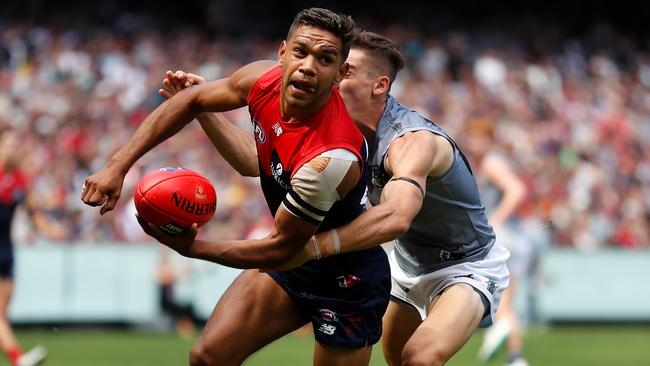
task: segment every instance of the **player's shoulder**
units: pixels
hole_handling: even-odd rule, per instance
[[[277,61],[264,60],[255,62],[248,65],[251,74],[255,80],[252,87],[264,90],[272,88],[275,86],[281,81],[282,69],[278,64]]]

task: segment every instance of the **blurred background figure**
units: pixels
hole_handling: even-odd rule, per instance
[[[195,334],[197,325],[199,321],[196,317],[191,303],[191,299],[183,299],[182,294],[179,294],[179,289],[178,284],[191,275],[192,267],[193,263],[187,258],[177,255],[169,249],[165,247],[161,247],[160,263],[158,269],[157,277],[160,293],[160,306],[162,310],[167,318],[165,321],[169,323],[168,327],[174,329],[179,336],[186,339],[192,338]]]
[[[510,251],[510,257],[507,263],[510,274],[510,285],[503,293],[494,324],[486,330],[478,356],[481,361],[486,362],[493,358],[505,341],[507,351],[506,366],[529,366],[523,355],[523,347],[521,323],[515,307],[520,281],[528,275],[532,261],[533,245],[522,231],[516,216],[516,210],[526,197],[526,187],[507,159],[505,151],[509,147],[495,143],[494,121],[484,117],[471,120],[466,129],[465,145],[474,163],[482,201],[485,206],[489,222],[494,228],[498,241]]]
[[[14,131],[3,131],[0,137],[0,343],[2,349],[13,366],[31,366],[40,363],[46,356],[45,347],[37,346],[27,352],[23,352],[13,332],[12,327],[7,315],[13,291],[14,259],[12,238],[10,230],[15,211],[18,205],[24,205],[29,216],[32,220],[35,230],[42,232],[54,240],[61,239],[62,233],[59,227],[50,224],[35,205],[37,201],[29,195],[29,179],[20,168],[20,165],[24,152],[20,147],[20,142]]]

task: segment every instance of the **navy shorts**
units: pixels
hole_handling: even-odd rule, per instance
[[[382,318],[389,302],[391,285],[390,270],[386,254],[380,246],[366,250],[343,254],[321,260],[308,262],[302,266],[288,271],[269,272],[270,276],[286,291],[305,317],[311,320],[314,330],[316,340],[320,343],[329,346],[343,348],[361,348],[379,341],[382,331]]]

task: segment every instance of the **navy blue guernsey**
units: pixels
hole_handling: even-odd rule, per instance
[[[26,180],[22,173],[18,171],[6,172],[0,170],[0,262],[12,262],[13,258],[12,243],[10,231],[13,218],[17,206],[24,200],[26,193]]]

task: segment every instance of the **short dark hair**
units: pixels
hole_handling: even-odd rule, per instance
[[[405,58],[397,43],[386,37],[376,33],[368,31],[359,31],[356,35],[352,47],[361,49],[367,52],[370,60],[380,61],[374,64],[381,69],[380,71],[387,73],[390,79],[391,84],[395,80],[397,73],[405,66]]]
[[[346,61],[353,41],[355,37],[355,32],[356,28],[355,23],[351,17],[347,15],[339,14],[327,9],[315,8],[304,9],[296,15],[292,23],[287,36],[287,41],[296,29],[302,26],[314,26],[331,32],[341,40],[342,48],[342,61]]]

